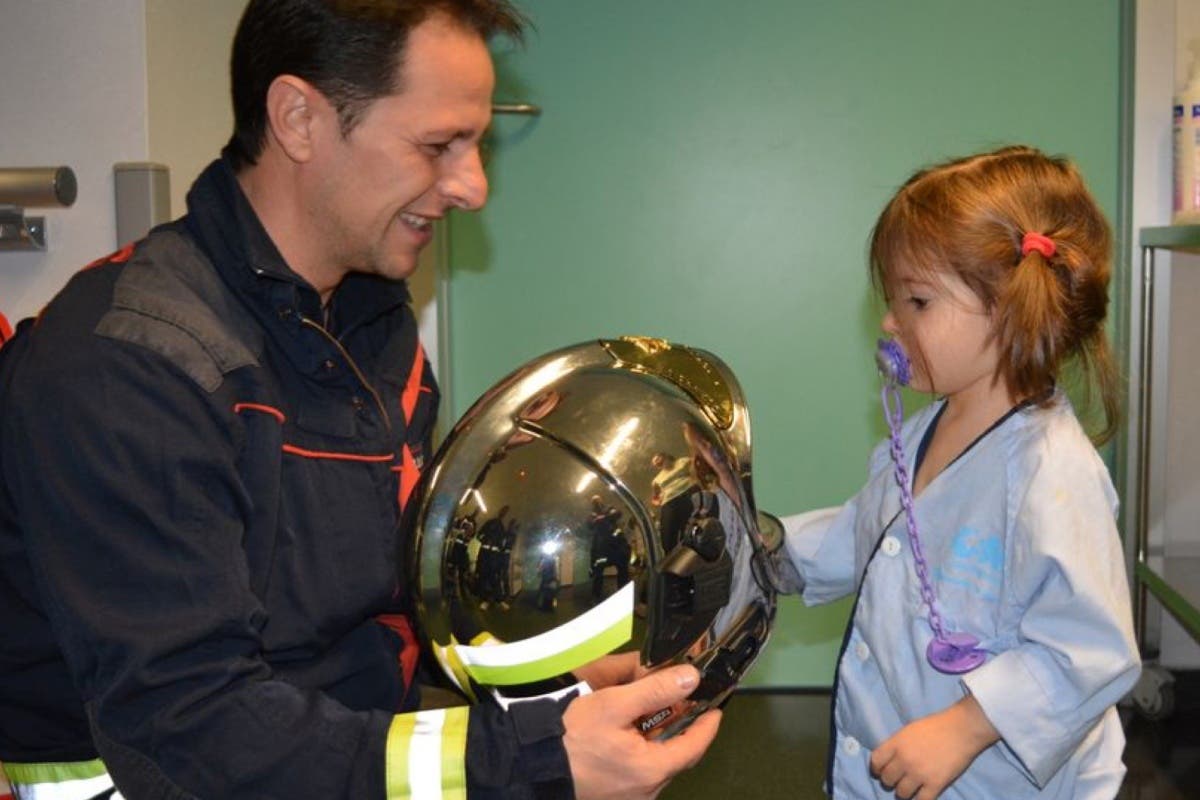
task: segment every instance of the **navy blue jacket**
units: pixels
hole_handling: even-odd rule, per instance
[[[416,324],[405,285],[362,274],[347,277],[324,312],[314,289],[286,266],[223,161],[208,167],[188,195],[189,214],[127,250],[77,274],[34,323],[24,325],[0,354],[0,761],[41,762],[102,758],[126,797],[258,797],[383,798],[385,738],[394,714],[417,702],[399,662],[406,643],[377,617],[404,610],[395,561],[402,449],[407,446],[418,467],[427,456],[438,396],[431,369],[419,356]],[[473,796],[524,796],[549,786],[570,792],[559,712],[531,709],[525,722],[486,705],[472,710],[466,763]],[[409,415],[400,402],[415,363],[421,380]]]

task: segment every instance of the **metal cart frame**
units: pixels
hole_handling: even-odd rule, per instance
[[[1145,228],[1140,231],[1141,267],[1140,319],[1132,346],[1137,348],[1139,359],[1136,374],[1139,383],[1136,410],[1136,456],[1134,544],[1130,567],[1133,584],[1134,619],[1139,646],[1146,652],[1146,619],[1148,595],[1152,595],[1190,635],[1200,641],[1200,596],[1190,597],[1170,580],[1172,564],[1167,563],[1161,573],[1149,564],[1150,489],[1153,381],[1154,373],[1154,301],[1155,255],[1160,250],[1200,253],[1200,225],[1177,225]],[[1159,678],[1141,684],[1150,687],[1148,695],[1135,698],[1141,711],[1152,717],[1167,716],[1173,709],[1173,698],[1169,688],[1172,681],[1158,665],[1147,665],[1147,670],[1158,670]]]

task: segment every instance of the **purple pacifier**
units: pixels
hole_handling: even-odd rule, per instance
[[[979,648],[979,639],[969,634],[945,631],[936,605],[934,591],[928,575],[928,565],[921,546],[915,518],[913,497],[900,433],[903,420],[903,412],[900,387],[908,384],[911,377],[910,363],[900,344],[894,340],[882,339],[877,343],[876,362],[884,382],[881,394],[885,419],[889,427],[891,456],[894,466],[894,476],[900,490],[902,508],[905,513],[907,531],[912,547],[915,566],[921,585],[921,595],[929,609],[929,620],[935,636],[926,649],[927,660],[933,668],[945,674],[962,674],[973,670],[986,660],[987,652]]]
[[[895,340],[885,339],[879,339],[876,355],[876,361],[879,371],[885,380],[885,389],[887,385],[906,386],[912,377],[909,362],[901,346]]]

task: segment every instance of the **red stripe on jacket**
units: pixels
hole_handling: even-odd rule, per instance
[[[421,381],[423,375],[425,358],[422,344],[417,340],[413,363],[405,386],[401,394],[400,403],[406,427],[411,425],[420,393],[423,388]],[[420,471],[410,448],[407,442],[402,445],[401,454],[398,501],[401,511],[404,509],[420,477]]]

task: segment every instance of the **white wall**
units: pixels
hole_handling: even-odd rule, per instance
[[[115,162],[147,159],[146,71],[143,0],[59,0],[35,3],[28,0],[0,0],[0,167],[68,165],[75,171],[79,186],[78,199],[70,209],[31,209],[29,214],[47,217],[48,248],[44,253],[0,252],[0,311],[13,320],[36,313],[77,269],[116,248],[112,166]]]
[[[146,56],[148,67],[148,120],[150,160],[166,164],[170,168],[172,218],[185,213],[185,192],[205,166],[216,157],[230,135],[233,123],[230,99],[229,66],[232,38],[246,0],[205,0],[201,3],[180,0],[145,0]]]

